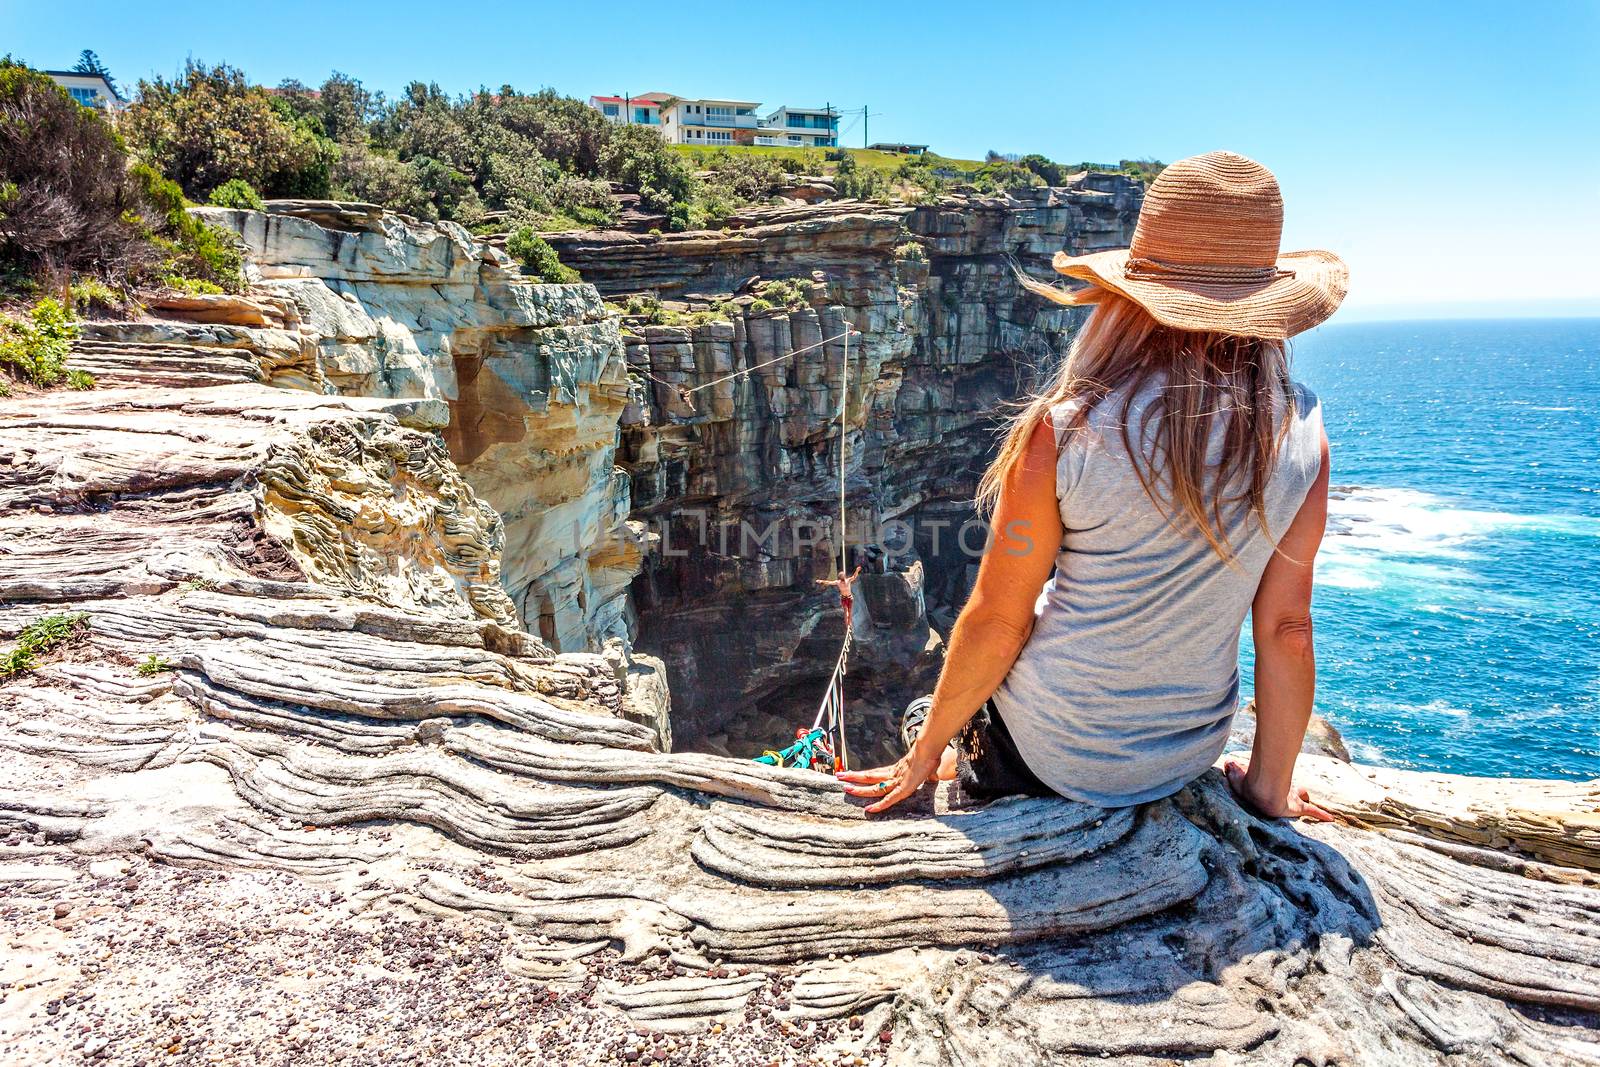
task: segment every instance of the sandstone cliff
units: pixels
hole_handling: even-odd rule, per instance
[[[629,366],[646,375],[645,403],[624,412],[619,461],[632,477],[632,517],[654,532],[635,591],[640,646],[668,662],[681,742],[744,754],[782,737],[817,698],[843,634],[836,599],[816,586],[838,559],[837,515],[841,390],[849,386],[843,441],[848,482],[848,539],[853,549],[872,548],[855,626],[858,654],[851,692],[853,721],[884,756],[899,707],[932,684],[938,666],[938,629],[952,618],[970,585],[982,532],[962,529],[1003,408],[1053,370],[1081,313],[1041,302],[1016,284],[1015,266],[1047,277],[1050,254],[1126,245],[1141,202],[1142,187],[1120,176],[1084,174],[1070,188],[1030,191],[1018,199],[951,198],[913,210],[850,202],[750,212],[725,232],[651,236],[628,233],[589,233],[552,238],[564,258],[609,297],[644,293],[689,309],[718,306],[728,319],[695,326],[635,325],[626,337]],[[806,299],[767,311],[756,302],[765,282],[811,282]],[[685,402],[678,392],[763,364],[749,377],[723,382]],[[846,323],[860,332],[843,367]]]
[[[556,510],[600,492],[588,455],[566,467],[555,423],[628,397],[620,366],[687,343],[676,373],[713,378],[714,344],[781,328],[823,331],[833,315],[863,317],[863,361],[895,383],[896,407],[851,402],[852,514],[950,504],[964,477],[926,459],[940,433],[973,434],[987,379],[939,356],[1036,312],[1007,310],[981,332],[939,300],[926,335],[873,325],[870,300],[738,318],[685,341],[623,338],[590,290],[519,285],[496,254],[449,227],[421,227],[348,206],[294,205],[278,216],[235,216],[253,246],[280,250],[248,297],[188,300],[145,322],[99,326],[76,356],[112,388],[0,400],[0,642],[49,612],[83,611],[88,632],[0,686],[0,1058],[16,1062],[561,1062],[1228,1063],[1600,1063],[1600,783],[1503,782],[1375,770],[1308,755],[1305,780],[1346,821],[1317,827],[1258,820],[1238,808],[1214,773],[1166,801],[1118,812],[1042,798],[973,806],[944,789],[888,819],[867,820],[829,778],[666,748],[647,679],[612,651],[558,651],[559,613],[606,619],[589,592],[614,557],[602,536],[550,557],[589,574],[549,624],[527,605],[566,580],[508,559],[516,536],[490,505],[496,476],[535,463]],[[801,374],[734,397],[725,417],[665,413],[661,390],[622,415],[635,512],[672,505],[673,477],[731,515],[768,500],[827,519],[828,502],[803,490],[827,468],[827,417],[770,411],[833,380]],[[933,243],[928,278],[896,266],[896,315],[912,323],[942,267],[969,285],[1009,285],[995,256],[1029,215],[1005,204],[982,226],[934,214],[919,225]],[[771,580],[718,557],[702,562],[714,611],[736,612],[731,581],[770,582],[733,623],[765,641],[764,596],[815,602],[801,581],[827,554],[774,553]],[[869,587],[859,624],[909,634],[927,626],[915,566]],[[522,389],[508,424],[463,417],[461,365]],[[476,431],[534,442],[532,459],[507,446],[479,477],[451,457]],[[741,420],[806,431],[752,460],[729,444]],[[636,536],[668,594],[690,607],[682,559]],[[812,221],[860,234],[876,213],[848,210]],[[680,460],[641,461],[631,448],[682,441]],[[921,374],[935,401],[909,405],[907,382]],[[902,402],[927,418],[894,427]],[[665,466],[663,496],[640,495]]]
[[[440,430],[463,476],[504,519],[507,569],[502,579],[524,623],[558,650],[585,650],[626,634],[624,590],[637,569],[637,555],[615,549],[633,542],[616,534],[627,513],[626,484],[615,472],[616,422],[629,396],[617,323],[587,285],[523,285],[508,258],[451,223],[419,224],[365,206],[275,201],[268,213],[207,209],[205,215],[240,232],[258,280],[253,295],[282,309],[280,323],[234,327],[241,346],[295,353],[264,369],[268,383],[332,390],[344,395],[441,400]]]

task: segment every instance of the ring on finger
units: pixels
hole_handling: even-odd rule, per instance
[[[893,788],[895,783],[889,780],[885,780],[877,784],[877,788],[881,791],[887,792]]]

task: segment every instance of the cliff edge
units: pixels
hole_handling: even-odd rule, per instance
[[[1082,1063],[1600,1063],[1600,784],[1489,780],[1378,770],[1307,755],[1305,781],[1345,822],[1317,826],[1261,821],[1238,808],[1214,772],[1163,802],[1110,812],[1063,800],[1015,799],[969,808],[943,789],[893,818],[867,820],[827,777],[666,749],[653,674],[613,648],[561,652],[562,624],[540,631],[537,588],[567,588],[586,619],[624,618],[590,598],[616,557],[560,552],[550,570],[512,561],[512,521],[490,505],[504,472],[537,463],[547,490],[586,500],[596,460],[583,406],[626,406],[628,343],[587,286],[525,286],[498,255],[446,224],[428,228],[346,206],[236,219],[245,239],[287,250],[296,231],[360,269],[386,255],[398,274],[328,283],[329,264],[309,256],[299,285],[282,259],[245,298],[220,298],[95,330],[78,353],[112,388],[0,400],[0,636],[8,642],[45,615],[72,615],[63,640],[0,686],[0,980],[0,1049],[14,1062]],[[473,425],[488,439],[537,440],[532,456],[504,449],[479,486],[456,452]],[[491,403],[460,416],[470,374],[528,383],[509,415]],[[434,269],[460,275],[444,303],[388,300]],[[626,508],[576,510],[625,527]]]

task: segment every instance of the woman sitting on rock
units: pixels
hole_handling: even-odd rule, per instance
[[[1130,249],[1055,259],[1057,271],[1091,284],[1074,292],[1027,281],[1028,288],[1061,304],[1096,303],[1054,384],[1019,414],[979,488],[979,504],[992,513],[993,539],[956,625],[935,693],[907,709],[907,754],[892,767],[839,775],[852,795],[875,798],[870,813],[890,809],[933,778],[958,778],[969,797],[1057,794],[1109,808],[1138,804],[1171,795],[1213,765],[1223,751],[1239,696],[1238,637],[1247,612],[1253,623],[1258,724],[1250,762],[1228,764],[1228,781],[1245,804],[1268,816],[1330,817],[1292,785],[1292,772],[1312,708],[1315,672],[1310,608],[1313,568],[1327,513],[1328,448],[1317,397],[1289,378],[1285,340],[1331,316],[1345,295],[1348,272],[1337,256],[1317,250],[1279,255],[1283,200],[1269,170],[1238,154],[1215,152],[1174,163],[1150,187]]]

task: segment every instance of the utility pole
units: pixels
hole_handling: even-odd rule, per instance
[[[869,113],[868,109],[869,105],[864,104],[862,109],[863,123],[863,148],[866,149],[870,142],[868,133],[869,127]]]
[[[625,124],[631,124],[631,94],[623,94],[624,102],[624,120]]]

